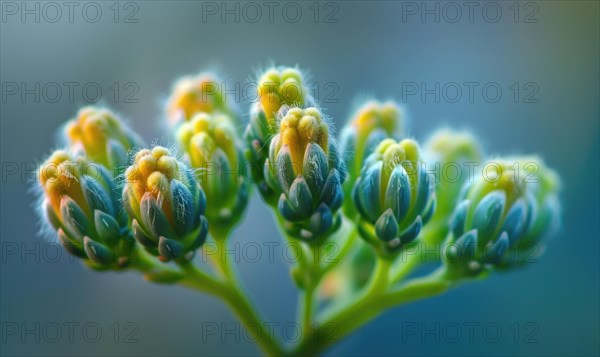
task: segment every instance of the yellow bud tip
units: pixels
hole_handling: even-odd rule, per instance
[[[178,134],[179,143],[183,151],[189,155],[192,166],[196,168],[203,168],[212,161],[212,156],[217,149],[221,149],[227,156],[232,164],[239,161],[238,156],[236,130],[229,115],[223,114],[215,114],[201,113],[194,116],[190,122],[182,124]]]
[[[151,151],[148,149],[140,149],[136,154],[134,158],[134,162],[138,162],[141,158],[149,154],[150,154]]]
[[[405,139],[399,142],[392,139],[384,139],[379,145],[376,150],[376,152],[384,156],[391,155],[390,152],[397,152],[402,154],[406,160],[414,161],[418,161],[420,157],[419,150],[420,152],[419,146],[417,142],[411,139]]]
[[[38,172],[38,177],[42,186],[43,186],[50,180],[57,181],[58,177],[57,176],[61,174],[59,170],[59,166],[64,162],[73,160],[68,152],[63,150],[57,150],[52,154],[40,168]]]
[[[311,108],[303,109],[295,107],[288,110],[288,111],[281,121],[279,131],[280,135],[279,148],[286,145],[290,148],[291,155],[293,163],[301,167],[304,159],[304,154],[309,143],[314,143],[320,146],[327,155],[328,151],[329,129],[328,125],[317,108]]]
[[[260,102],[265,112],[270,118],[274,118],[277,113],[281,107],[282,101],[278,94],[274,93],[267,93],[261,96]]]
[[[485,194],[494,190],[501,190],[506,193],[507,203],[507,207],[524,194],[527,184],[526,176],[528,174],[522,170],[516,169],[519,165],[504,159],[494,159],[485,163],[480,174],[477,178],[481,184],[479,189],[474,191],[474,198],[481,197]]]
[[[127,182],[132,182],[136,181],[141,178],[140,171],[139,173],[138,167],[134,166],[131,166],[127,168],[125,172],[125,175]]]
[[[406,153],[400,145],[391,145],[385,150],[383,158],[385,164],[394,167],[399,164],[400,164],[406,160]]]
[[[468,132],[455,131],[448,129],[441,129],[431,136],[426,145],[429,150],[440,157],[440,159],[449,162],[466,160],[475,161],[480,160],[482,155],[478,141]]]
[[[278,86],[281,81],[280,72],[275,69],[270,69],[261,76],[259,83],[259,85],[273,85]]]
[[[303,79],[302,75],[298,69],[294,68],[285,68],[285,69],[281,71],[281,77],[283,81],[292,80],[298,83],[302,83]]]
[[[157,163],[155,158],[151,155],[147,155],[142,157],[137,161],[137,165],[139,170],[142,175],[146,177],[152,174],[157,168]]]
[[[193,127],[192,125],[194,133],[195,132],[199,132],[208,130],[210,125],[210,117],[208,113],[199,113],[192,118]]]
[[[165,193],[168,188],[172,179],[181,180],[181,164],[176,158],[172,156],[169,150],[161,146],[157,146],[151,149],[141,149],[135,156],[134,164],[127,169],[125,173],[127,180],[127,184],[132,186],[132,191],[137,199],[140,200],[145,192],[151,192],[156,198],[160,194]]]
[[[155,197],[166,194],[169,187],[169,182],[167,178],[162,172],[156,171],[150,174],[147,179],[146,182],[148,189]]]
[[[161,156],[158,160],[158,170],[165,173],[169,179],[178,178],[179,176],[179,166],[177,161],[174,157],[168,156]]]
[[[120,143],[126,151],[132,147],[132,140],[135,141],[129,129],[110,111],[104,108],[92,107],[84,107],[78,112],[76,117],[68,122],[65,128],[65,134],[72,146],[79,147],[85,151],[86,156],[89,160],[94,161],[106,166],[110,165],[107,150],[107,144],[109,140],[114,140]]]
[[[170,155],[170,154],[169,150],[165,148],[160,146],[156,146],[151,150],[152,156],[156,159],[158,159],[166,155]]]
[[[211,113],[217,110],[228,111],[221,88],[222,83],[218,77],[211,73],[200,73],[199,75],[193,76],[186,76],[178,80],[174,86],[172,93],[167,102],[167,115],[172,122],[176,122],[181,119],[188,121],[197,113],[204,112]]]
[[[302,89],[300,84],[291,78],[286,80],[280,85],[279,90],[283,99],[284,103],[297,103],[302,101]]]
[[[416,188],[414,184],[418,179],[417,173],[420,165],[420,149],[418,144],[416,141],[409,139],[405,139],[399,142],[392,139],[385,139],[380,143],[375,152],[380,156],[383,162],[382,183],[383,185],[382,192],[384,192],[389,178],[394,169],[398,166],[402,166],[408,174],[413,187]]]
[[[358,110],[353,119],[351,125],[354,125],[359,133],[363,133],[365,137],[374,130],[378,128],[384,129],[389,136],[399,131],[401,124],[401,113],[400,109],[395,102],[389,101],[382,103],[374,100],[367,102]]]
[[[80,181],[82,174],[96,175],[89,171],[93,169],[89,162],[74,158],[69,152],[62,150],[58,150],[53,153],[41,166],[38,172],[38,177],[40,181],[40,185],[44,191],[48,200],[59,217],[60,215],[60,201],[62,196],[66,195],[70,197],[80,204],[85,211],[87,207],[81,190]]]
[[[303,77],[300,71],[296,68],[285,67],[281,68],[273,68],[266,71],[260,78],[258,82],[257,92],[259,97],[259,101],[271,125],[274,126],[274,119],[277,114],[283,105],[304,105],[307,92],[308,92],[303,83]]]
[[[413,162],[417,162],[420,158],[419,149],[420,151],[419,146],[417,142],[413,140],[409,139],[405,139],[400,142],[400,145],[403,149],[406,154],[406,158],[411,161]]]

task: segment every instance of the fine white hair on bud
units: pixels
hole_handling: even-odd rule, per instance
[[[161,146],[156,146],[151,149],[142,149],[135,154],[132,165],[128,167],[125,173],[125,185],[123,189],[123,203],[131,221],[133,235],[137,241],[151,253],[164,260],[178,259],[195,250],[204,243],[208,230],[208,222],[204,215],[206,208],[206,198],[202,189],[199,185],[190,169],[181,161],[171,154],[170,150]]]

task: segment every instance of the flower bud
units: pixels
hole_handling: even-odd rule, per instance
[[[206,199],[193,174],[187,166],[173,157],[168,149],[156,145],[153,149],[142,149],[135,155],[134,162],[125,172],[126,183],[123,192],[123,198],[124,206],[132,222],[132,229],[135,239],[151,253],[159,256],[161,260],[178,259],[200,247],[205,241],[208,229],[208,223],[204,215],[206,204]]]
[[[381,102],[371,100],[362,105],[343,129],[340,136],[340,146],[348,173],[348,178],[343,186],[345,195],[350,197],[354,184],[359,176],[365,159],[375,150],[381,141],[388,138],[396,138],[400,133],[402,121],[402,115],[399,107],[393,101]],[[357,214],[356,209],[352,200],[346,200],[344,203],[344,212],[349,218],[354,218]]]
[[[137,147],[143,146],[143,142],[140,137],[131,130],[109,110],[103,108],[91,107],[85,107],[78,111],[77,117],[69,121],[66,125],[65,130],[65,134],[70,144],[75,150],[84,153],[88,160],[99,163],[109,169],[118,169],[127,165],[128,159],[128,152]]]
[[[245,177],[243,172],[246,168],[245,162],[235,129],[226,115],[222,114],[216,114],[198,113],[190,121],[182,124],[176,136],[183,152],[187,155],[205,194],[208,203],[206,211],[206,215],[211,226],[211,230],[219,228],[229,229],[239,220],[247,205],[249,197],[250,181]]]
[[[475,276],[483,271],[503,265],[512,265],[520,263],[513,256],[521,256],[525,253],[519,250],[523,247],[532,248],[531,244],[537,245],[558,213],[555,193],[557,188],[555,174],[545,168],[539,183],[534,182],[532,177],[515,162],[497,160],[488,162],[483,168],[481,174],[473,178],[473,182],[467,182],[461,194],[461,201],[457,206],[450,221],[450,245],[444,254],[450,273],[455,276]]]
[[[59,240],[66,250],[74,255],[88,260],[89,264],[95,267],[109,267],[116,268],[125,264],[135,247],[135,241],[128,233],[126,217],[122,213],[120,202],[113,196],[114,188],[112,177],[103,166],[89,161],[82,157],[76,158],[66,151],[58,150],[52,154],[39,170],[39,181],[43,194],[42,211],[47,222],[57,233]]]
[[[423,167],[419,146],[415,141],[408,139],[397,142],[392,139],[383,140],[372,154],[365,161],[361,175],[356,181],[353,192],[353,199],[359,213],[358,228],[361,235],[367,242],[374,246],[379,255],[383,257],[391,257],[400,251],[403,246],[414,241],[418,236],[424,224],[428,222],[435,210],[435,192],[430,176]]]
[[[447,218],[452,212],[456,206],[459,194],[465,182],[469,181],[475,173],[474,168],[481,166],[482,153],[479,142],[468,132],[463,132],[453,131],[449,129],[442,129],[433,134],[425,145],[425,149],[426,163],[430,171],[434,171],[438,173],[436,188],[437,207],[431,222],[436,222],[441,225],[446,226]]]
[[[545,249],[544,244],[545,240],[558,232],[561,220],[561,209],[558,197],[558,193],[560,189],[560,181],[558,175],[544,164],[543,160],[536,156],[507,158],[506,161],[519,168],[524,175],[531,196],[532,214],[530,225],[520,238],[512,244],[508,252],[503,258],[499,265],[503,268],[520,266],[537,259],[541,256]]]
[[[253,104],[250,110],[250,120],[245,132],[245,138],[247,142],[247,149],[245,154],[252,169],[250,173],[262,196],[270,204],[276,204],[278,196],[269,187],[264,180],[262,168],[269,154],[270,140],[278,132],[278,116],[282,107],[299,106],[299,107],[314,106],[314,102],[305,83],[305,79],[301,71],[296,68],[288,67],[270,68],[259,77],[257,89],[258,101]]]
[[[329,127],[318,108],[301,109],[296,107],[288,110],[281,119],[278,134],[273,137],[270,144],[269,156],[265,163],[265,171],[264,175],[266,182],[273,191],[279,194],[278,212],[285,221],[285,228],[290,235],[309,242],[319,242],[339,227],[341,220],[337,211],[341,207],[343,194],[341,184],[345,180],[346,173],[338,153],[336,144],[330,135]]]
[[[205,72],[194,76],[184,76],[177,81],[174,86],[170,97],[167,102],[167,106],[166,110],[169,123],[175,126],[183,122],[188,121],[197,113],[203,112],[208,113],[220,112],[228,115],[232,120],[236,118],[235,112],[227,102],[226,94],[223,91],[224,81],[212,73]]]

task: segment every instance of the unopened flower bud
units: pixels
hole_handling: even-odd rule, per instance
[[[211,230],[218,229],[228,230],[239,221],[248,203],[250,186],[250,180],[245,176],[246,164],[236,132],[229,118],[224,114],[215,114],[199,113],[186,123],[182,124],[177,134],[177,138],[182,150],[188,157],[207,199],[206,217],[210,223]],[[213,234],[214,237],[220,234]]]
[[[392,257],[407,244],[413,242],[419,235],[423,226],[428,222],[435,210],[435,191],[430,176],[424,169],[419,147],[415,141],[408,139],[397,142],[392,139],[383,140],[372,154],[365,161],[361,175],[355,184],[353,192],[353,199],[360,215],[358,222],[358,228],[361,235],[367,242],[374,246],[380,257]]]
[[[295,107],[288,110],[281,120],[278,133],[271,139],[269,157],[265,163],[265,179],[271,190],[279,194],[277,210],[286,222],[285,228],[291,236],[311,242],[320,242],[319,238],[324,238],[338,228],[341,221],[338,211],[341,206],[343,194],[341,184],[345,180],[346,173],[338,153],[336,144],[330,134],[329,126],[318,109],[312,108],[303,109]]]
[[[556,234],[561,225],[561,208],[558,197],[560,186],[560,180],[557,174],[546,166],[541,158],[533,156],[509,158],[505,160],[523,172],[532,200],[532,215],[529,227],[517,241],[512,244],[508,252],[498,266],[505,267],[516,267],[538,259],[543,253],[545,249],[545,241],[550,237]]]
[[[227,114],[232,120],[236,120],[235,111],[228,102],[222,86],[226,83],[216,75],[209,72],[204,72],[197,75],[185,76],[179,79],[174,86],[170,97],[167,102],[167,106],[166,110],[169,123],[174,126],[191,119],[197,113],[210,113],[219,112]]]
[[[438,172],[436,187],[437,208],[432,219],[432,224],[437,224],[446,226],[447,218],[452,212],[456,206],[459,194],[465,182],[469,181],[475,173],[474,168],[481,166],[482,153],[479,142],[468,132],[460,132],[447,129],[442,129],[432,135],[425,145],[424,149],[428,170]]]
[[[125,173],[126,183],[123,192],[123,202],[131,221],[132,229],[135,239],[151,253],[158,256],[163,260],[177,259],[183,257],[186,253],[194,251],[202,245],[207,237],[208,223],[204,215],[206,207],[206,199],[193,174],[186,165],[172,156],[169,150],[163,147],[156,146],[151,149],[141,149],[135,156],[134,162]]]
[[[74,150],[84,153],[87,159],[100,164],[111,170],[117,170],[127,165],[128,161],[128,151],[144,146],[141,138],[130,129],[110,111],[104,108],[90,107],[85,107],[78,112],[77,117],[71,120],[66,124],[65,131],[66,136],[70,144]]]
[[[340,136],[340,147],[348,172],[348,178],[343,186],[345,195],[350,198],[354,184],[359,176],[365,159],[375,150],[381,141],[388,138],[397,138],[400,134],[402,123],[402,113],[396,103],[392,101],[382,102],[371,100],[362,105],[343,129]],[[344,203],[344,211],[347,216],[351,218],[355,217],[357,213],[356,209],[352,200],[346,200]]]
[[[527,245],[527,249],[535,248],[548,229],[558,212],[556,197],[556,175],[546,169],[539,185],[531,181],[531,177],[515,163],[505,160],[497,160],[487,162],[480,174],[465,185],[461,194],[461,201],[455,209],[450,222],[449,248],[444,252],[449,272],[455,276],[475,276],[483,271],[503,265],[518,264],[512,257],[525,253],[519,250]]]
[[[290,67],[278,67],[266,70],[259,78],[257,89],[258,100],[252,106],[250,110],[250,120],[245,133],[245,138],[247,142],[247,149],[245,154],[252,169],[250,173],[262,196],[268,204],[276,204],[278,198],[275,192],[271,190],[264,180],[262,168],[268,156],[271,138],[278,132],[278,118],[283,107],[285,111],[290,106],[306,107],[315,106],[305,82],[305,77],[299,69]]]
[[[47,222],[57,233],[59,240],[66,250],[74,255],[88,260],[89,264],[95,267],[105,267],[116,268],[124,265],[135,248],[135,241],[128,233],[126,217],[122,213],[120,202],[114,198],[114,184],[109,172],[102,165],[91,162],[82,157],[76,158],[66,151],[60,150],[54,152],[41,167],[39,173],[39,181],[44,195],[42,211]]]

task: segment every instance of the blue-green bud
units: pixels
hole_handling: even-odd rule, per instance
[[[123,192],[123,200],[125,208],[131,218],[132,231],[135,238],[150,253],[158,256],[163,261],[180,258],[200,247],[206,239],[208,228],[208,222],[204,215],[206,207],[206,199],[203,191],[199,186],[191,170],[183,163],[172,156],[167,148],[156,146],[150,150],[146,149],[140,150],[135,156],[134,162],[127,170],[125,174],[126,183]]]
[[[511,247],[508,253],[503,258],[498,266],[503,268],[516,267],[538,260],[545,250],[545,241],[559,231],[561,220],[561,208],[559,200],[560,180],[557,174],[546,166],[541,158],[533,156],[524,157],[507,158],[506,161],[519,168],[524,175],[528,186],[532,210],[529,226],[524,228],[523,232],[517,240],[511,240]],[[515,220],[514,216],[511,220]]]
[[[187,155],[198,180],[205,194],[208,203],[206,213],[214,237],[226,236],[226,232],[214,232],[215,229],[226,231],[230,230],[240,219],[244,212],[249,199],[250,187],[250,181],[245,172],[247,165],[234,127],[231,122],[230,118],[223,114],[216,114],[198,113],[191,120],[181,125],[177,133],[177,138],[183,152]]]
[[[256,184],[264,200],[269,204],[273,206],[277,204],[278,196],[263,179],[263,166],[269,154],[271,138],[278,133],[278,116],[281,110],[293,106],[303,107],[314,106],[314,101],[309,94],[309,90],[306,86],[304,76],[300,70],[296,68],[283,66],[268,69],[260,75],[257,85],[258,100],[250,107],[250,120],[246,128],[245,137],[247,142],[246,157],[252,169],[250,173],[253,180]]]
[[[264,178],[270,189],[279,195],[277,210],[286,222],[284,227],[290,235],[309,242],[319,242],[338,228],[341,222],[338,211],[342,204],[343,193],[341,185],[346,175],[343,163],[339,157],[336,144],[330,134],[329,126],[317,108],[290,108],[282,117],[277,135],[272,138],[270,145],[269,156],[265,163]]]
[[[141,138],[130,129],[110,111],[104,108],[90,107],[85,107],[79,111],[76,118],[69,121],[65,127],[65,134],[72,149],[81,152],[90,161],[100,164],[113,171],[116,175],[121,174],[128,162],[128,154],[132,149],[143,147],[143,142]]]
[[[376,149],[365,161],[361,175],[356,181],[353,192],[353,199],[360,215],[358,222],[358,228],[361,235],[369,244],[373,245],[380,256],[385,257],[392,257],[402,249],[405,245],[414,241],[419,235],[422,228],[429,220],[435,210],[435,193],[433,183],[430,176],[424,168],[422,161],[418,144],[414,140],[407,139],[397,142],[392,139],[386,139],[380,143]]]
[[[487,162],[480,173],[464,186],[460,196],[460,201],[450,219],[449,245],[444,254],[450,275],[457,277],[478,275],[495,267],[518,265],[531,249],[540,249],[539,244],[542,238],[549,233],[549,228],[558,215],[558,210],[556,197],[557,185],[556,174],[544,168],[538,178],[533,177],[518,161],[500,160]],[[538,213],[540,205],[544,206],[543,213]],[[530,163],[540,168],[536,160]]]
[[[75,157],[66,151],[58,150],[52,154],[39,170],[39,181],[44,196],[42,202],[44,219],[57,234],[59,240],[66,250],[74,255],[85,259],[91,267],[118,268],[125,266],[135,247],[135,242],[128,232],[127,222],[120,203],[114,196],[114,185],[112,176],[102,165],[91,162],[82,157]]]
[[[340,137],[340,147],[348,173],[348,178],[343,185],[344,193],[349,198],[355,183],[360,174],[364,161],[377,147],[383,139],[392,138],[397,139],[401,133],[402,119],[402,114],[399,107],[393,101],[381,102],[370,100],[363,104],[356,112],[341,132]],[[346,200],[344,203],[344,212],[348,217],[353,218],[357,215],[353,200]]]
[[[481,165],[482,152],[479,143],[470,133],[454,131],[447,129],[442,129],[433,134],[426,143],[424,147],[424,155],[428,170],[437,172],[436,187],[437,208],[432,220],[432,225],[446,226],[447,219],[452,213],[458,202],[459,195],[464,184],[470,180],[474,170],[470,169]],[[445,234],[441,233],[434,236],[443,238]]]

